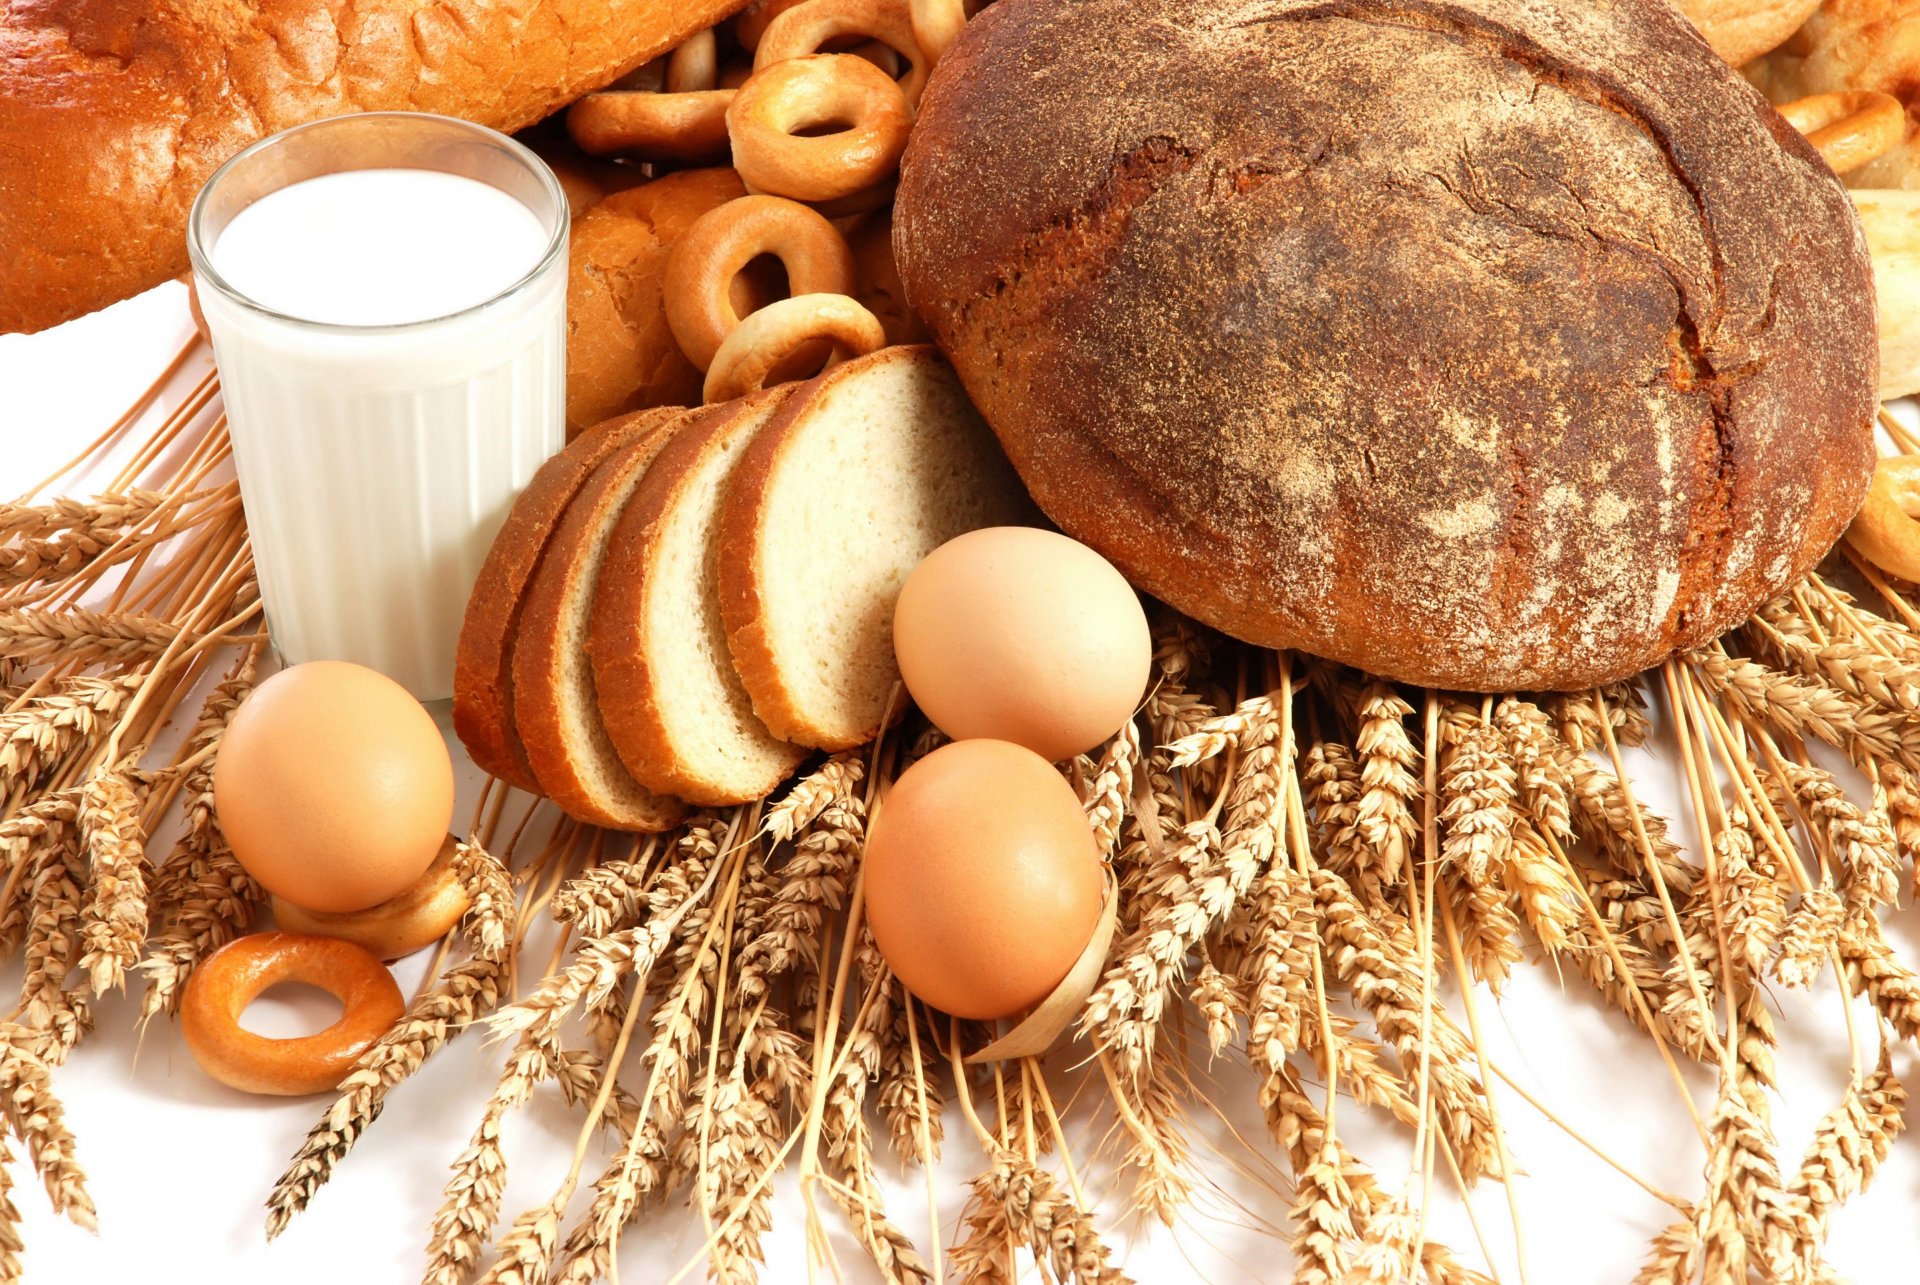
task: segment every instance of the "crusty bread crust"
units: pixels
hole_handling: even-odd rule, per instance
[[[683,355],[668,325],[661,294],[667,256],[675,242],[699,217],[746,192],[732,169],[703,169],[671,174],[605,198],[574,222],[571,233],[567,306],[567,419],[571,431],[625,411],[654,406],[698,404],[704,375]]]
[[[787,385],[710,409],[707,418],[683,431],[657,458],[610,539],[606,568],[595,603],[590,646],[605,725],[630,772],[649,788],[707,806],[721,806],[762,796],[776,786],[808,752],[796,745],[784,762],[772,764],[767,779],[742,783],[719,782],[697,774],[684,760],[678,745],[686,729],[675,727],[664,711],[659,688],[671,678],[655,671],[644,630],[650,612],[649,595],[657,589],[656,554],[668,521],[702,462],[749,416],[759,417],[791,391]]]
[[[562,681],[568,647],[574,645],[568,625],[599,590],[587,572],[590,550],[606,537],[613,520],[630,495],[636,479],[680,433],[697,432],[708,411],[681,411],[595,468],[569,506],[531,580],[512,652],[513,719],[539,789],[570,815],[610,828],[651,831],[667,828],[685,815],[681,801],[662,795],[651,797],[635,783],[638,802],[626,808],[594,787],[566,725],[569,711],[597,721],[598,709],[568,711]]]
[[[682,414],[681,408],[664,408],[625,415],[597,425],[541,465],[515,502],[487,554],[470,596],[456,650],[452,717],[455,730],[476,766],[494,776],[528,792],[538,789],[513,721],[512,690],[512,651],[530,581],[566,509],[596,467],[608,457],[653,434]]]
[[[1817,155],[1660,0],[1001,0],[976,18],[935,70],[903,165],[894,228],[906,290],[1048,516],[1157,596],[1240,639],[1309,651],[1410,683],[1474,690],[1573,688],[1624,677],[1726,630],[1820,559],[1862,500],[1874,458],[1875,316],[1868,257],[1851,203]]]
[[[0,31],[0,332],[41,330],[175,278],[188,268],[184,231],[189,208],[200,187],[217,166],[254,141],[295,124],[354,111],[413,110],[458,116],[510,132],[541,119],[587,92],[605,85],[741,8],[745,0],[545,0],[538,4],[474,0],[456,6],[419,4],[412,0],[192,0],[156,5],[143,0],[46,0],[12,7]]]

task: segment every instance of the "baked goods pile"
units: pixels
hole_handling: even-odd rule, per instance
[[[656,406],[723,400],[818,369],[829,347],[843,357],[925,337],[902,301],[890,249],[892,179],[933,60],[920,50],[907,0],[760,0],[727,25],[704,31],[607,89],[574,103],[565,116],[572,143],[598,162],[593,170],[549,143],[543,150],[582,180],[570,253],[568,422],[574,433],[613,415]],[[594,201],[593,190],[631,186],[657,166],[729,162],[734,168],[684,169]]]
[[[1166,602],[1240,639],[1322,655],[1398,680],[1464,690],[1571,688],[1617,680],[1722,633],[1825,556],[1860,504],[1872,469],[1877,357],[1870,262],[1851,200],[1824,163],[1662,0],[1596,6],[1505,0],[1355,9],[1291,0],[1249,7],[1235,0],[996,4],[971,25],[927,90],[899,182],[895,239],[907,292],[1047,515]]]
[[[881,727],[898,678],[890,634],[893,604],[907,575],[928,552],[966,530],[1021,521],[1031,513],[1024,491],[942,357],[924,346],[890,348],[837,365],[815,379],[700,408],[641,411],[592,428],[544,466],[510,514],[480,574],[462,632],[456,669],[455,726],[477,765],[501,779],[548,796],[574,816],[611,828],[647,831],[671,827],[690,803],[716,807],[769,794],[812,751],[862,745]]]
[[[927,74],[961,5],[762,5],[573,113],[582,141],[656,159],[562,163],[578,214],[579,432],[508,513],[467,610],[454,718],[489,782],[467,843],[452,840],[443,760],[368,717],[369,697],[315,699],[228,807],[213,797],[261,748],[248,726],[323,666],[295,666],[240,704],[265,641],[239,505],[205,481],[230,441],[215,417],[169,419],[127,476],[166,488],[88,508],[11,506],[0,682],[7,704],[0,852],[28,974],[0,1069],[30,1099],[133,967],[214,1075],[253,1092],[337,1092],[269,1199],[269,1235],[305,1205],[420,1063],[479,1022],[499,1036],[500,1080],[450,1178],[428,1251],[434,1279],[606,1278],[633,1217],[691,1192],[719,1278],[752,1278],[783,1164],[832,1197],[883,1275],[928,1279],[877,1178],[880,1147],[931,1167],[946,1096],[987,1156],[952,1256],[962,1275],[999,1279],[1017,1246],[1067,1278],[1119,1280],[1086,1195],[1116,1181],[1171,1224],[1193,1190],[1179,1098],[1205,1074],[1251,1079],[1258,1168],[1287,1166],[1303,1278],[1478,1281],[1423,1231],[1421,1178],[1442,1149],[1463,1183],[1514,1174],[1472,1003],[1534,951],[1649,1034],[1661,1057],[1721,1068],[1703,1196],[1674,1206],[1648,1276],[1686,1280],[1704,1252],[1776,1281],[1818,1279],[1828,1214],[1873,1175],[1827,1183],[1833,1153],[1879,1157],[1901,1122],[1890,1044],[1920,1034],[1920,981],[1881,934],[1920,816],[1919,615],[1898,578],[1920,575],[1914,455],[1878,468],[1849,542],[1861,584],[1809,573],[1866,483],[1874,321],[1858,229],[1819,155],[1847,167],[1897,132],[1869,88],[1770,114],[1651,0],[1398,0],[1385,4],[1003,0]],[[1767,1121],[1773,996],[1830,968],[1878,1011],[1843,1099],[1792,1187]],[[1705,855],[1692,860],[1625,779],[1619,748],[1648,742],[1642,678],[1572,694],[1476,696],[1389,682],[1592,681],[1691,641],[1765,592],[1746,624],[1661,669]],[[575,1107],[580,1143],[551,1201],[503,1218],[501,1123],[537,1093]],[[1265,627],[1387,675],[1236,641],[1155,607],[1086,547],[1032,526],[1017,464],[1051,511],[1173,600],[1258,638]],[[317,1043],[250,1038],[237,1015],[277,978],[326,986],[348,1011]],[[889,157],[925,83],[900,194],[907,279],[942,345],[869,349],[907,320],[887,234]],[[1428,1149],[1402,1192],[1348,1149],[1333,1102],[1394,1118]],[[246,648],[173,760],[142,767],[140,751],[227,641]],[[56,1108],[10,1117],[58,1205],[90,1218]],[[145,889],[143,818],[180,782],[190,835]],[[443,933],[449,952],[406,1012],[378,958]],[[544,979],[516,995],[525,925],[545,908],[564,928]],[[1060,1116],[1078,1099],[1110,1111],[1115,1138],[1076,1159]],[[135,616],[19,606],[80,599],[123,563]],[[1771,2],[1715,8],[1755,48],[1802,11]],[[1808,748],[1845,753],[1875,786],[1859,807]],[[790,51],[743,78],[730,46]],[[583,1164],[602,1132],[612,1155],[587,1197]],[[1042,1057],[1073,1022],[1090,1057]],[[810,137],[805,103],[858,128]],[[295,935],[245,933],[267,903]],[[661,833],[625,849],[597,827]]]

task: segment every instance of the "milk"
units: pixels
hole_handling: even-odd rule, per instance
[[[512,500],[564,438],[564,203],[542,219],[522,200],[478,179],[424,168],[382,168],[323,173],[259,195],[197,247],[198,292],[214,346],[258,575],[273,641],[287,664],[325,658],[359,662],[386,673],[424,701],[450,696],[456,641],[471,586]]]

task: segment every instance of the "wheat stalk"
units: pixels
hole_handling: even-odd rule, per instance
[[[1889,1050],[1883,1045],[1877,1068],[1862,1081],[1851,1083],[1842,1102],[1820,1121],[1806,1155],[1792,1181],[1789,1191],[1798,1205],[1797,1271],[1810,1275],[1817,1269],[1833,1214],[1848,1200],[1868,1188],[1896,1137],[1904,1128],[1905,1091],[1893,1074]]]
[[[1920,976],[1898,959],[1885,940],[1879,921],[1868,907],[1856,907],[1845,911],[1837,933],[1839,953],[1847,969],[1849,980],[1856,993],[1866,993],[1884,1019],[1905,1039],[1920,1038]]]
[[[1139,732],[1136,722],[1129,720],[1106,747],[1091,783],[1085,807],[1095,838],[1096,848],[1103,861],[1110,858],[1118,843],[1141,752]]]
[[[1910,770],[1920,771],[1920,729],[1909,727],[1889,713],[1815,679],[1774,671],[1753,661],[1735,660],[1715,651],[1696,649],[1680,656],[1709,692],[1722,698],[1737,717],[1754,720],[1796,737],[1811,736],[1839,749],[1861,767],[1882,760],[1894,761]]]
[[[1843,894],[1889,905],[1897,901],[1900,874],[1893,833],[1881,816],[1865,814],[1849,800],[1831,774],[1815,767],[1785,762],[1782,767],[1786,782],[1818,837],[1826,844],[1838,863]]]
[[[81,916],[81,931],[84,948],[77,965],[86,972],[95,995],[121,987],[126,969],[137,962],[148,932],[143,831],[139,821],[140,799],[130,779],[121,771],[112,771],[93,776],[83,788],[78,815],[82,843],[88,855],[91,888]]]
[[[11,1285],[24,1280],[24,1270],[18,1256],[25,1246],[19,1232],[20,1212],[13,1198],[13,1180],[10,1168],[13,1161],[11,1150],[4,1136],[0,1134],[0,1281]]]
[[[452,860],[453,871],[467,896],[469,905],[461,921],[461,931],[480,960],[504,961],[514,937],[515,901],[512,878],[502,862],[482,847],[475,838],[457,844]]]
[[[29,1161],[40,1176],[53,1209],[89,1232],[97,1229],[95,1205],[87,1191],[85,1177],[74,1157],[74,1138],[65,1125],[62,1105],[52,1092],[48,1065],[31,1051],[36,1039],[31,1031],[9,1022],[0,1024],[0,1112],[25,1149]]]
[[[1389,684],[1370,681],[1360,694],[1355,750],[1360,762],[1360,795],[1353,830],[1367,858],[1357,872],[1362,881],[1369,877],[1389,886],[1398,884],[1418,829],[1411,805],[1420,788],[1414,772],[1420,758],[1404,722],[1413,710]]]
[[[310,1131],[268,1198],[267,1239],[274,1239],[307,1204],[382,1111],[389,1092],[412,1075],[455,1034],[497,1003],[504,965],[496,958],[478,957],[449,970],[411,1005],[401,1019],[362,1054],[341,1084],[334,1103]]]
[[[1689,1214],[1665,1227],[1654,1239],[1649,1255],[1634,1279],[1634,1285],[1691,1285],[1699,1268],[1702,1249],[1696,1218]]]
[[[1788,912],[1779,939],[1779,952],[1774,963],[1773,975],[1785,985],[1798,988],[1810,986],[1839,937],[1845,914],[1844,902],[1831,888],[1822,886],[1802,895],[1798,905]]]
[[[1322,868],[1312,873],[1313,893],[1321,914],[1321,930],[1326,958],[1336,976],[1348,984],[1383,1036],[1399,1053],[1405,1066],[1420,1063],[1423,1043],[1433,1041],[1429,1075],[1437,1122],[1467,1175],[1498,1170],[1498,1154],[1491,1136],[1491,1122],[1481,1090],[1461,1067],[1470,1045],[1442,1008],[1429,997],[1424,1003],[1420,980],[1342,879]]]
[[[1262,879],[1254,913],[1255,928],[1244,972],[1250,1014],[1246,1050],[1255,1064],[1275,1071],[1302,1042],[1304,1019],[1311,997],[1311,955],[1320,948],[1312,888],[1307,878],[1283,863],[1276,863]]]
[[[1109,1262],[1110,1255],[1088,1215],[1060,1191],[1051,1174],[1016,1154],[1002,1153],[988,1171],[972,1180],[972,1210],[966,1220],[973,1234],[952,1249],[954,1264],[965,1275],[974,1275],[1004,1250],[1007,1239],[1032,1251],[1045,1278],[1061,1285],[1120,1285],[1130,1279]]]
[[[157,656],[184,634],[181,627],[161,618],[127,612],[100,612],[72,607],[58,611],[20,608],[0,610],[0,656],[25,664],[56,662],[86,666],[124,664]]]
[[[811,774],[797,782],[782,798],[767,808],[763,825],[763,832],[775,842],[789,841],[812,824],[831,802],[849,799],[853,788],[865,778],[865,764],[860,754],[848,751],[833,755]]]
[[[73,755],[92,751],[143,679],[137,677],[110,679],[81,677],[64,680],[54,693],[33,698],[17,709],[0,715],[0,794],[35,788]]]
[[[1296,1228],[1292,1240],[1296,1263],[1293,1278],[1297,1285],[1336,1285],[1346,1279],[1349,1267],[1348,1243],[1357,1238],[1352,1216],[1353,1195],[1346,1184],[1335,1140],[1327,1137],[1312,1160],[1295,1177],[1295,1199],[1290,1213]]]
[[[444,1189],[443,1201],[432,1222],[424,1285],[464,1285],[478,1268],[479,1259],[497,1221],[504,1192],[506,1168],[500,1132],[506,1114],[526,1101],[538,1079],[550,1068],[538,1045],[524,1044],[515,1050],[488,1101],[471,1140],[452,1166],[453,1176]]]

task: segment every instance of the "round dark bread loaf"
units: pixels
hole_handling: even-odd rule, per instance
[[[1265,645],[1299,648],[1405,681],[1456,689],[1573,688],[1624,677],[1729,628],[1823,556],[1856,510],[1871,472],[1876,353],[1869,259],[1848,197],[1811,148],[1661,0],[1003,0],[982,14],[941,62],[923,103],[899,183],[895,239],[906,290],[1046,513],[1149,591],[1224,632]]]

